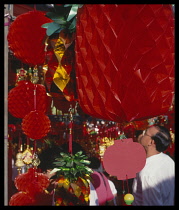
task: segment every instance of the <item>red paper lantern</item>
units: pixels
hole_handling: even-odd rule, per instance
[[[174,92],[174,19],[171,5],[165,4],[105,4],[85,4],[79,11],[77,19],[76,42],[76,71],[79,103],[84,112],[92,116],[102,119],[119,122],[128,122],[136,120],[143,120],[166,113],[171,104]]]
[[[50,126],[51,128],[49,117],[44,114],[43,112],[36,110],[37,111],[32,111],[23,118],[22,125],[22,129],[25,134],[30,138],[35,139],[40,139],[47,135],[47,134],[50,130]]]
[[[45,174],[41,173],[37,173],[34,168],[29,168],[27,173],[22,174],[18,175],[15,179],[14,181],[16,188],[20,191],[22,191],[28,193],[32,196],[36,193],[38,192],[42,192],[48,187],[50,182],[48,178]]]
[[[23,80],[17,83],[19,84],[14,88],[9,91],[8,96],[8,111],[15,117],[20,118],[24,118],[29,112],[34,110],[35,106],[34,105],[34,90],[36,89],[36,110],[40,110],[45,113],[47,110],[47,103],[48,97],[44,86],[40,84],[36,84],[36,85],[32,83],[29,81]]]
[[[35,201],[28,193],[23,192],[20,192],[16,193],[10,198],[9,205],[12,206],[29,206],[33,205]]]
[[[44,63],[45,59],[45,50],[44,52],[45,45],[44,41],[46,34],[46,29],[41,27],[43,24],[47,23],[52,22],[52,20],[46,17],[44,12],[43,12],[35,10],[34,11],[30,11],[26,13],[19,15],[10,26],[9,31],[7,38],[9,44],[9,48],[13,51],[15,57],[16,57],[22,61],[22,62],[27,64],[31,66],[40,65]]]

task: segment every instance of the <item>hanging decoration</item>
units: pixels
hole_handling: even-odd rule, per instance
[[[146,159],[146,153],[142,145],[136,142],[133,142],[132,138],[128,139],[125,139],[115,140],[114,145],[111,146],[107,148],[104,154],[103,161],[103,165],[107,173],[111,175],[116,176],[118,180],[122,180],[123,182],[123,192],[124,200],[127,205],[131,205],[131,204],[134,200],[134,196],[129,192],[128,179],[135,178],[137,173],[142,170],[142,169],[145,165]],[[126,181],[128,192],[129,193],[125,194],[124,187],[124,181]]]
[[[21,134],[19,131],[18,136],[18,153],[16,155],[16,160],[15,165],[17,166],[18,174],[20,174],[23,166],[25,165],[23,161],[23,157],[22,159],[23,154],[22,151],[23,151],[23,147],[22,142]]]
[[[10,50],[12,50],[14,54],[14,56],[20,60],[24,63],[29,65],[33,67],[36,65],[41,65],[44,63],[45,59],[45,50],[44,52],[45,45],[44,41],[46,33],[45,29],[40,27],[42,24],[52,22],[52,20],[46,17],[44,13],[40,11],[34,10],[20,15],[11,23],[7,37],[8,42]]]
[[[131,205],[134,200],[134,196],[132,194],[128,193],[124,196],[124,201],[125,201],[127,205]]]
[[[86,165],[89,165],[90,161],[86,160],[89,158],[87,156],[83,155],[82,150],[74,154],[66,153],[61,152],[59,158],[56,158],[56,162],[53,163],[58,167],[53,169],[51,172],[52,173],[56,172],[56,179],[58,183],[57,187],[55,189],[55,205],[58,206],[70,206],[68,205],[84,206],[88,205],[89,199],[89,195],[90,191],[89,186],[90,173],[92,173],[92,170]]]
[[[174,16],[171,5],[167,4],[160,4],[156,5],[146,4],[135,4],[131,5],[123,4],[86,4],[78,10],[76,30],[76,44],[75,48],[76,56],[76,73],[78,92],[79,104],[84,112],[94,117],[101,119],[118,122],[130,122],[136,120],[143,120],[157,116],[166,113],[171,105],[174,92]]]
[[[122,202],[122,205],[131,205],[134,200],[134,196],[130,193],[129,188],[128,180],[128,176],[126,174],[126,180],[122,180],[122,190],[123,198],[124,202]],[[127,193],[126,195],[124,184],[125,182],[127,186]]]
[[[51,125],[50,122],[49,117],[45,115],[42,111],[36,110],[34,111],[32,111],[23,118],[22,123],[22,129],[23,131],[28,137],[36,140],[45,137],[50,130]]]
[[[46,23],[42,25],[42,28],[46,28],[47,29],[46,32],[47,36],[50,36],[55,33],[59,33],[62,31],[60,30],[66,29],[71,33],[75,32],[76,28],[76,17],[78,9],[79,8],[80,8],[84,5],[80,4],[65,4],[63,5],[54,5],[54,12],[47,12],[46,15],[49,18],[53,20],[54,21],[50,23]]]
[[[28,196],[30,195],[24,192],[21,191],[16,193],[10,198],[9,205],[10,206],[32,206],[34,202],[33,198],[30,197],[32,196]]]
[[[17,83],[17,86],[10,90],[8,94],[8,111],[15,117],[19,118],[23,118],[32,111],[34,110],[34,89],[35,85],[36,85],[36,109],[42,111],[44,114],[47,110],[47,102],[48,100],[45,88],[43,85],[39,84],[33,84],[33,83],[27,80],[22,80]]]
[[[48,61],[48,66],[49,70],[46,73],[47,82],[48,88],[52,82],[52,77],[54,82],[62,93],[67,101],[75,101],[77,98],[76,88],[75,71],[74,67],[75,65],[74,39],[74,33],[76,29],[76,17],[78,8],[82,5],[74,4],[59,5],[61,6],[54,5],[54,12],[46,12],[46,16],[52,19],[54,21],[51,23],[47,23],[42,25],[42,27],[47,29],[46,32],[49,39],[47,43],[53,44],[53,46],[53,51],[57,58],[58,62],[57,64],[52,52],[51,47],[47,47],[46,57]],[[55,41],[54,36],[58,35]],[[51,58],[49,60],[49,54]]]
[[[32,163],[33,156],[31,151],[29,147],[29,139],[27,136],[27,146],[26,150],[22,153],[22,159],[25,164],[27,164],[27,165]]]
[[[13,195],[10,200],[9,203],[10,206],[19,206],[28,205],[32,206],[39,205],[48,205],[52,203],[52,198],[50,195],[46,194],[46,188],[49,186],[50,182],[46,175],[42,173],[37,173],[35,168],[29,168],[27,173],[22,174],[18,175],[15,179],[15,185],[19,192]]]

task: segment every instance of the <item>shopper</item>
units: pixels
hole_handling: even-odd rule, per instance
[[[92,179],[90,183],[90,204],[88,205],[93,206],[105,205],[112,206],[117,205],[117,191],[113,182],[106,177],[103,172],[104,172],[104,170],[100,161],[97,157],[92,157],[88,159],[91,161],[91,162],[89,166],[94,172],[91,175]]]
[[[132,205],[141,206],[173,206],[174,204],[175,172],[175,165],[173,160],[167,155],[163,153],[167,148],[170,144],[171,140],[169,131],[165,127],[161,126],[153,126],[143,131],[142,135],[139,134],[138,141],[144,148],[146,152],[146,163],[143,169],[137,174],[135,179],[134,179],[132,188],[133,188],[134,201]]]

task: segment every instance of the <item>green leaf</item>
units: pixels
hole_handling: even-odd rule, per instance
[[[72,168],[71,167],[70,172],[75,176],[78,171],[74,168]]]
[[[70,12],[68,16],[67,21],[69,21],[73,18],[75,18],[73,17],[77,15],[78,5],[72,5]]]
[[[52,174],[56,172],[62,170],[58,168],[55,168],[49,173]]]
[[[83,166],[83,164],[79,162],[81,161],[77,160],[74,160],[75,163],[79,166]]]
[[[75,17],[69,27],[69,30],[74,30],[76,27],[76,19]]]
[[[54,22],[51,22],[48,27],[46,33],[49,37],[50,36],[62,27],[58,24]]]
[[[48,28],[48,27],[50,23],[46,23],[40,26],[43,28]]]
[[[82,153],[84,152],[80,151],[76,153],[75,152],[75,156],[79,156],[83,154]]]
[[[88,160],[80,160],[80,162],[88,165],[90,164],[90,161]]]
[[[69,157],[69,155],[63,152],[60,152],[60,155],[63,157]]]
[[[52,162],[57,166],[64,166],[66,163],[67,162]]]
[[[67,162],[66,166],[68,167],[72,167],[73,165],[73,160],[71,160]]]

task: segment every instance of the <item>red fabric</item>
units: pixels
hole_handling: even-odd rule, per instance
[[[97,194],[98,198],[99,205],[105,205],[106,201],[112,200],[114,197],[110,188],[108,180],[104,174],[100,173],[99,173],[95,171],[91,175],[93,182],[92,182]]]

